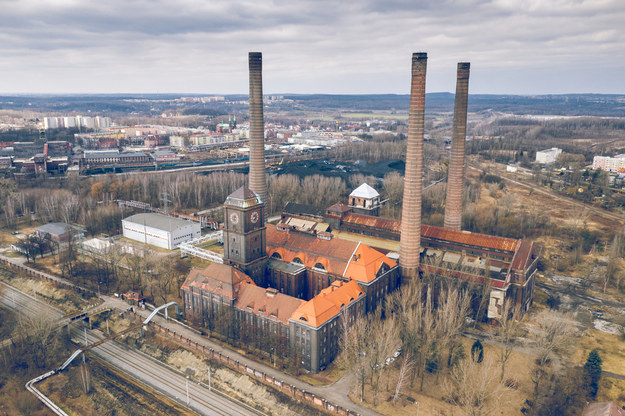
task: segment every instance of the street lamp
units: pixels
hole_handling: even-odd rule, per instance
[[[189,395],[189,378],[187,375],[186,380],[186,396],[187,394],[186,401],[187,407],[188,407],[190,402]]]

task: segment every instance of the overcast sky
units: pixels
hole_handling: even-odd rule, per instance
[[[471,61],[470,92],[506,94],[597,93],[625,93],[625,0],[187,0],[0,0],[0,93],[170,93],[227,94],[248,92],[247,51],[263,51],[265,94],[294,93],[409,93],[411,52],[428,52],[427,92],[454,91],[456,62]]]

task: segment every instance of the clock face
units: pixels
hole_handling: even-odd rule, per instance
[[[253,213],[252,211],[250,218],[252,223],[257,223],[259,220],[259,215],[258,211],[254,211]]]
[[[230,214],[230,220],[233,224],[237,224],[239,220],[239,217],[237,213],[235,212],[234,212]]]

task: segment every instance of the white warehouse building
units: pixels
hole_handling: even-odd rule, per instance
[[[176,218],[154,213],[143,213],[134,215],[122,220],[123,236],[144,243],[171,250],[176,248],[182,243],[201,236],[201,228],[199,223]]]

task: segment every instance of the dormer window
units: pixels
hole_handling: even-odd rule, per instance
[[[325,267],[320,263],[316,263],[313,268],[321,271],[326,271]]]
[[[292,263],[294,263],[298,264],[303,265],[303,261],[298,257],[295,257],[292,261]]]

